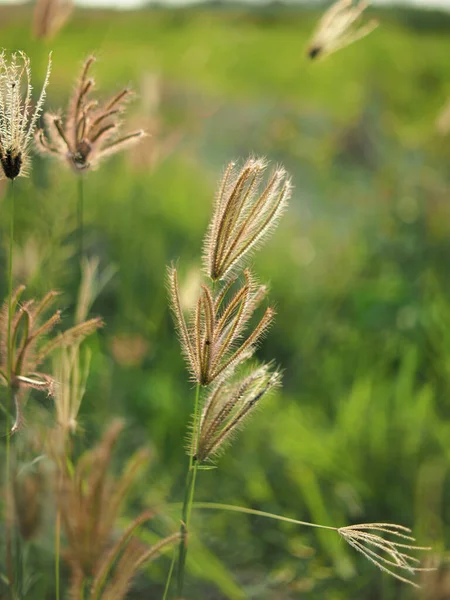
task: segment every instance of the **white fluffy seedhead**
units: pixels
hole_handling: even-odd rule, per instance
[[[51,69],[51,53],[49,57],[46,75],[40,96],[33,110],[32,105],[32,95],[30,59],[22,52],[12,54],[8,60],[4,50],[0,55],[0,160],[3,176],[12,180],[19,176],[26,176],[28,171],[30,147],[37,121],[42,111]]]

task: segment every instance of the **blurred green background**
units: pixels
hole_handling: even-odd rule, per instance
[[[130,518],[142,506],[181,501],[186,463],[184,436],[195,396],[186,374],[168,307],[165,279],[166,266],[174,260],[179,265],[185,302],[195,297],[203,236],[209,219],[216,184],[227,161],[254,153],[286,166],[296,186],[289,210],[274,236],[254,259],[254,271],[271,286],[270,298],[279,315],[257,355],[260,360],[274,359],[284,371],[284,389],[266,403],[213,470],[200,473],[197,499],[245,506],[328,525],[386,521],[412,526],[420,544],[430,544],[443,561],[450,532],[449,498],[450,490],[450,137],[438,134],[435,120],[450,95],[450,15],[406,10],[376,10],[382,25],[366,39],[320,62],[307,62],[304,49],[320,13],[276,4],[250,9],[218,4],[207,7],[129,11],[77,10],[68,25],[50,44],[35,40],[31,34],[32,6],[0,8],[1,43],[7,50],[22,49],[32,57],[34,87],[40,88],[48,51],[53,49],[53,68],[46,109],[64,109],[83,59],[94,51],[98,59],[94,68],[100,96],[129,84],[138,92],[126,118],[125,131],[142,126],[152,133],[138,148],[109,160],[85,178],[87,254],[99,257],[102,269],[112,265],[117,270],[91,311],[104,317],[107,325],[91,344],[94,353],[87,393],[82,406],[80,448],[92,443],[115,414],[125,417],[127,425],[117,458],[117,469],[139,444],[151,445],[153,459],[128,508]],[[450,597],[446,573],[434,574],[436,591],[424,595],[384,575],[331,532],[311,530],[260,518],[210,511],[195,511],[186,598],[217,599],[443,600]],[[31,177],[17,182],[15,281],[27,282],[30,297],[53,288],[63,291],[64,323],[71,321],[80,272],[76,252],[76,178],[69,170],[44,158],[35,157]],[[53,540],[44,534],[34,542],[31,561],[38,574],[32,598],[53,598],[51,567],[44,557]],[[130,598],[161,598],[170,557],[162,557],[138,578]],[[33,395],[26,410],[27,421],[52,419],[52,402]],[[4,296],[7,264],[7,190],[3,187],[1,230]],[[168,506],[156,530],[175,528],[179,512]]]

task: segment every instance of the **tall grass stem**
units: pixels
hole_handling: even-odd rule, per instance
[[[178,597],[182,597],[184,584],[185,567],[187,554],[187,537],[190,519],[195,492],[196,479],[198,464],[194,456],[194,451],[197,439],[198,429],[200,386],[201,385],[197,384],[194,408],[192,446],[189,459],[189,468],[186,476],[185,495],[182,510],[180,533],[181,535],[179,550],[177,581],[177,593]]]
[[[12,376],[13,352],[11,346],[12,320],[13,259],[14,231],[15,185],[12,179],[10,186],[11,189],[9,241],[8,274],[8,313],[7,336],[7,368],[8,382],[6,412],[6,488],[7,500],[6,535],[5,534],[6,546],[7,576],[12,595],[14,597],[13,580],[12,551],[11,503],[10,499],[11,487],[11,411],[13,403]]]

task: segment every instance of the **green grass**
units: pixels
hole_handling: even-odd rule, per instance
[[[441,549],[448,546],[449,523],[444,511],[449,491],[450,281],[450,204],[448,200],[450,143],[435,132],[435,117],[450,94],[450,20],[407,19],[408,13],[381,13],[382,26],[363,41],[317,64],[306,60],[303,52],[316,16],[302,11],[187,10],[126,12],[79,12],[52,45],[54,65],[47,106],[54,110],[65,105],[81,61],[94,50],[98,87],[106,94],[129,82],[140,95],[130,109],[138,114],[145,102],[144,74],[159,73],[163,87],[161,114],[166,129],[182,132],[176,151],[153,170],[133,163],[127,155],[111,160],[86,180],[86,240],[91,253],[119,270],[92,309],[108,323],[93,345],[94,354],[88,393],[81,409],[86,444],[95,439],[106,421],[116,414],[124,415],[130,425],[120,451],[127,457],[139,443],[150,443],[154,454],[150,475],[135,498],[181,500],[185,462],[183,451],[185,427],[192,408],[192,395],[167,306],[165,266],[179,258],[183,276],[198,267],[203,233],[208,220],[216,181],[226,161],[253,152],[284,163],[292,174],[295,190],[289,213],[255,262],[262,281],[269,280],[279,316],[259,354],[260,359],[275,357],[284,371],[284,390],[261,410],[215,471],[202,473],[197,499],[239,504],[329,525],[371,521],[392,521],[414,526],[420,542]],[[320,599],[374,598],[396,600],[416,597],[410,591],[390,580],[332,536],[254,517],[193,511],[193,523],[198,534],[188,565],[188,598]],[[62,290],[68,321],[77,285],[74,227],[77,185],[70,173],[38,157],[30,180],[17,182],[17,243],[22,246],[32,236],[45,254],[29,282],[30,295],[55,287]],[[23,49],[32,56],[35,88],[43,74],[47,48],[30,38],[28,8],[3,9],[2,46]],[[152,565],[138,581],[134,598],[161,596],[171,556]],[[46,559],[49,543],[44,534],[31,550],[30,564],[40,573],[36,597],[52,598]],[[146,355],[132,364],[117,362],[113,350],[119,336],[141,336],[147,345]],[[32,397],[27,407],[27,422],[45,421],[51,413],[51,400],[39,406]],[[7,222],[2,218],[3,266],[6,270]]]

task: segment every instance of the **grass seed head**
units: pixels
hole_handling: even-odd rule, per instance
[[[219,381],[209,395],[203,408],[200,420],[198,436],[198,440],[193,440],[189,447],[194,449],[194,456],[201,463],[210,460],[220,453],[233,436],[245,423],[250,415],[259,404],[262,398],[281,384],[281,376],[279,372],[270,370],[270,365],[263,365],[245,377],[231,383],[224,379]]]
[[[30,162],[29,158],[30,148],[37,121],[42,111],[51,69],[51,55],[49,58],[45,80],[38,100],[33,111],[32,104],[31,65],[28,56],[22,52],[14,53],[8,58],[4,50],[0,55],[0,161],[1,165],[0,178],[4,177],[13,180],[20,176],[26,176],[29,170]]]
[[[366,36],[378,26],[377,20],[371,20],[367,23],[359,27],[357,25],[363,12],[367,7],[369,3],[361,1],[355,5],[352,0],[339,0],[325,12],[318,25],[307,48],[307,56],[312,60],[324,57],[340,49],[345,47]]]
[[[16,419],[12,429],[13,433],[20,429],[23,421],[21,406],[21,392],[27,388],[32,388],[46,391],[50,394],[54,394],[54,377],[40,372],[37,370],[49,355],[58,348],[79,344],[83,339],[97,330],[102,324],[101,319],[95,318],[76,325],[48,340],[48,336],[60,320],[60,310],[55,311],[48,319],[44,317],[56,300],[57,292],[51,291],[40,301],[30,300],[24,302],[20,301],[26,287],[20,286],[13,294],[11,304],[12,313],[11,332],[11,348],[7,346],[8,334],[8,323],[9,303],[5,302],[0,312],[0,383],[11,387],[15,403]],[[10,373],[9,371],[8,356],[12,357]]]
[[[36,38],[44,40],[49,40],[55,36],[68,20],[73,10],[74,6],[72,0],[38,0],[35,5],[33,17],[33,33]]]
[[[420,560],[411,554],[416,551],[427,551],[432,548],[416,546],[414,537],[410,536],[411,530],[406,527],[394,524],[378,523],[369,523],[338,528],[338,532],[350,546],[354,548],[379,568],[402,582],[407,583],[415,587],[420,587],[410,578],[418,572],[434,570],[428,567],[420,567]]]
[[[45,113],[44,118],[46,126],[46,133],[42,129],[36,132],[35,138],[38,149],[43,153],[60,159],[71,166],[75,172],[81,173],[94,168],[105,158],[122,150],[138,142],[145,133],[141,130],[124,135],[120,135],[121,117],[126,105],[132,94],[131,90],[125,88],[105,102],[100,103],[91,99],[90,95],[95,85],[95,81],[90,75],[90,70],[96,59],[91,56],[86,60],[69,105],[65,119],[57,114]]]
[[[230,163],[226,169],[217,193],[213,214],[204,243],[204,269],[212,281],[225,280],[243,264],[257,247],[273,230],[287,205],[292,189],[291,182],[284,169],[280,167],[273,171],[264,186],[263,181],[267,166],[263,159],[249,158],[240,170],[235,163]]]
[[[225,374],[230,374],[244,361],[252,355],[257,345],[269,327],[275,314],[273,309],[268,307],[260,320],[249,334],[245,335],[249,322],[267,292],[266,287],[258,285],[248,269],[244,273],[244,281],[233,294],[230,289],[238,282],[236,278],[223,285],[214,298],[209,286],[203,285],[195,308],[191,315],[188,325],[182,311],[179,291],[177,270],[172,267],[169,271],[169,286],[175,320],[178,330],[183,352],[193,379],[201,385],[206,386]]]

